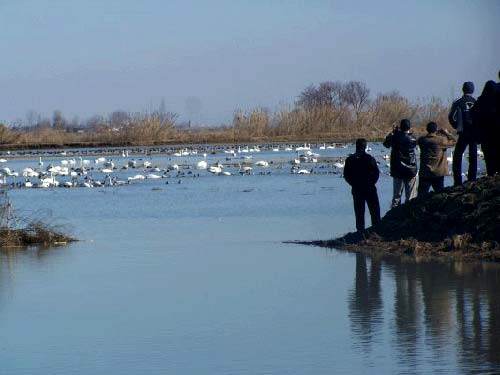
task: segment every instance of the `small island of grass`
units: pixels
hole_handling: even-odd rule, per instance
[[[31,246],[52,246],[65,244],[77,240],[59,229],[51,226],[39,220],[32,220],[28,218],[24,218],[14,217],[11,204],[7,197],[0,202],[0,249]]]

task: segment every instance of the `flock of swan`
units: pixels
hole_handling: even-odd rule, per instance
[[[210,163],[206,153],[198,154],[197,150],[180,149],[168,155],[169,162],[176,157],[195,157],[199,159],[184,164],[171,162],[165,167],[160,167],[161,159],[148,158],[144,156],[131,157],[129,151],[123,150],[117,161],[110,157],[98,156],[91,158],[84,158],[80,156],[65,159],[66,152],[59,153],[57,158],[52,158],[48,161],[39,155],[37,165],[24,166],[21,170],[17,171],[9,164],[16,159],[0,158],[0,185],[25,188],[82,187],[90,188],[108,186],[119,186],[142,180],[192,176],[199,177],[205,170],[209,174],[223,176],[261,174],[270,174],[272,167],[283,170],[287,164],[291,174],[310,174],[315,172],[313,166],[317,165],[320,154],[312,151],[310,144],[306,144],[292,148],[288,146],[283,148],[274,147],[268,151],[274,153],[267,156],[269,160],[261,158],[253,162],[253,158],[262,151],[259,146],[249,146],[234,148],[227,148],[221,151],[221,157],[225,158],[224,163],[218,161]],[[344,168],[344,158],[340,157],[328,166],[334,168],[333,173],[337,173]],[[287,158],[276,161],[273,154],[282,151],[290,151],[294,152],[292,160]],[[336,145],[329,145],[323,144],[318,146],[318,150],[334,149]]]
[[[74,151],[74,157],[68,158],[65,151],[54,154],[48,160],[38,155],[38,163],[33,158],[29,161],[38,165],[30,165],[18,170],[11,166],[12,162],[23,164],[17,157],[0,158],[0,186],[29,188],[76,187],[84,187],[88,188],[108,186],[118,186],[132,183],[136,181],[177,177],[199,177],[204,174],[224,176],[261,174],[269,174],[273,171],[281,170],[300,175],[315,173],[333,173],[342,175],[347,151],[338,153],[336,157],[320,155],[322,151],[349,147],[348,145],[322,144],[314,146],[319,152],[314,151],[310,144],[294,146],[270,147],[250,146],[226,147],[211,151],[208,157],[206,150],[183,148],[169,152],[162,158],[148,157],[148,150],[143,149],[133,154],[127,149],[109,156],[76,156],[78,149]],[[375,156],[383,172],[387,173],[390,166],[389,153],[381,148]],[[259,158],[262,149],[266,157]],[[324,151],[328,154],[332,155],[331,151]],[[447,159],[451,163],[452,155]],[[370,146],[367,151],[372,151]]]

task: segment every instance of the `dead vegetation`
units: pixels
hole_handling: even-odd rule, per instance
[[[9,126],[0,124],[0,149],[76,147],[156,145],[165,144],[242,143],[263,142],[336,142],[351,141],[359,137],[375,140],[382,139],[401,118],[411,119],[416,134],[423,134],[427,121],[435,121],[442,127],[447,127],[448,104],[437,98],[410,100],[395,92],[383,93],[370,99],[370,91],[363,82],[353,81],[344,82],[321,82],[318,86],[311,85],[302,91],[296,102],[276,109],[260,108],[236,110],[230,124],[208,127],[201,124],[195,127],[177,122],[177,114],[167,111],[162,106],[156,111],[145,113],[130,113],[123,111],[116,111],[107,116],[94,116],[85,121],[67,121],[60,111],[54,111],[52,120],[43,118],[38,114],[29,112],[26,120]]]
[[[52,226],[39,220],[19,217],[15,216],[12,209],[12,205],[5,192],[1,192],[0,197],[0,249],[16,247],[23,247],[36,245],[47,246],[65,244],[69,242],[75,241],[75,239],[64,233],[62,228]]]

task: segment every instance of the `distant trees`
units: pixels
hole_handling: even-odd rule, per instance
[[[358,118],[360,114],[366,107],[369,103],[369,97],[370,91],[364,82],[354,81],[350,81],[343,85],[341,94],[342,96],[342,102],[351,107],[355,114],[356,118]]]
[[[35,111],[33,110],[28,110],[26,114],[26,126],[31,127],[35,127],[41,120],[41,115]]]
[[[343,96],[344,85],[338,81],[334,82],[330,81],[320,83],[317,87],[314,85],[310,85],[300,93],[296,103],[297,107],[308,110],[320,107],[329,107],[338,109],[342,107],[344,95]]]
[[[297,107],[307,110],[316,109],[319,107],[326,107],[335,110],[341,110],[351,108],[357,116],[366,106],[369,102],[369,97],[370,91],[364,82],[356,81],[351,81],[344,83],[337,81],[328,81],[320,83],[318,86],[312,85],[309,86],[300,93],[296,103]]]
[[[291,138],[316,137],[322,138],[326,136],[339,139],[352,139],[358,136],[363,136],[370,139],[381,138],[396,124],[403,118],[409,118],[414,124],[414,129],[422,133],[426,123],[431,120],[437,121],[441,126],[447,126],[446,116],[447,106],[438,99],[434,98],[414,101],[410,101],[395,91],[383,94],[379,94],[374,98],[370,98],[370,90],[364,82],[356,81],[341,82],[337,81],[327,81],[308,86],[299,94],[294,106],[282,109],[273,113],[263,111],[259,108],[245,112],[239,111],[234,115],[232,131],[235,139],[262,138],[266,136]]]
[[[64,129],[66,125],[66,121],[62,114],[63,113],[59,110],[55,110],[53,113],[52,122],[52,127],[56,130],[64,130]]]
[[[9,131],[7,127],[4,124],[0,123],[0,144],[3,143],[7,143],[9,138]]]
[[[128,112],[122,110],[119,110],[112,112],[110,116],[109,117],[109,122],[110,126],[116,129],[120,129],[124,128],[129,124],[130,120],[130,116]]]
[[[275,111],[261,107],[245,111],[239,110],[234,113],[232,123],[226,127],[208,128],[181,128],[176,126],[178,115],[167,110],[163,99],[157,110],[132,113],[122,110],[117,110],[106,116],[94,116],[82,121],[75,117],[70,123],[59,110],[54,111],[51,119],[44,118],[34,111],[28,111],[25,120],[17,121],[8,127],[0,124],[0,143],[4,145],[33,145],[38,144],[53,145],[123,145],[156,144],[182,142],[233,142],[293,140],[350,140],[361,136],[371,139],[381,139],[401,118],[409,118],[413,123],[413,129],[417,132],[424,132],[425,124],[430,120],[434,120],[441,126],[446,126],[447,104],[437,98],[410,100],[395,91],[370,97],[370,90],[364,82],[356,81],[327,81],[314,85],[310,85],[300,92],[295,103]]]

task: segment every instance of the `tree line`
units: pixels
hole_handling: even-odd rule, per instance
[[[177,113],[167,111],[163,102],[156,111],[134,113],[118,110],[106,116],[94,116],[81,123],[78,119],[67,120],[59,110],[54,111],[51,119],[44,118],[32,111],[28,112],[25,120],[8,125],[0,124],[0,147],[5,148],[47,146],[59,147],[63,146],[124,145],[147,145],[177,143],[226,143],[274,141],[309,141],[313,142],[348,141],[358,137],[363,137],[373,140],[382,139],[401,118],[411,119],[415,133],[422,133],[427,121],[434,121],[446,128],[448,107],[441,99],[434,97],[417,100],[409,100],[396,91],[371,96],[370,90],[364,82],[356,81],[327,81],[306,87],[298,96],[294,103],[276,110],[261,108],[235,111],[232,121],[229,125],[206,127],[185,127],[179,126]]]

